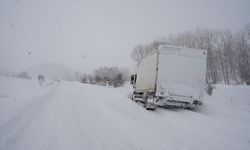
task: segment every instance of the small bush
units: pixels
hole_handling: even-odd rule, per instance
[[[215,87],[211,84],[207,84],[206,91],[206,92],[208,95],[212,95],[213,91]]]

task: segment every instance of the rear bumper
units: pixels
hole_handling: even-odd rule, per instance
[[[187,103],[193,103],[195,100],[191,97],[186,97],[174,96],[170,96],[165,98],[166,99],[169,101],[175,101]]]
[[[201,101],[193,99],[194,98],[188,97],[176,97],[178,96],[172,97],[173,96],[169,97],[159,97],[157,104],[158,103],[157,105],[164,106],[170,106],[185,107],[183,108],[188,107],[193,108],[202,104]]]

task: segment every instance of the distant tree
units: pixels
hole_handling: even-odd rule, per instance
[[[92,75],[88,75],[88,77],[87,77],[90,84],[95,84],[94,79]]]
[[[86,74],[84,74],[83,76],[82,74],[81,81],[83,83],[87,83],[88,79]]]
[[[25,79],[31,79],[31,78],[28,74],[28,73],[24,71],[20,73],[17,75],[17,77]]]
[[[128,78],[128,69],[115,67],[110,67],[112,68],[106,67],[102,67],[100,68],[95,70],[94,75],[93,74],[96,83],[100,85],[107,85],[107,83],[111,86],[118,87],[123,85]]]
[[[236,50],[238,50],[238,64],[239,74],[241,81],[242,82],[247,83],[245,84],[250,85],[250,41],[250,24],[247,24],[246,26],[239,31],[236,35]]]
[[[122,77],[122,74],[120,73],[119,72],[113,80],[113,83],[114,87],[118,87],[123,85],[125,81]]]
[[[100,76],[96,75],[95,77],[95,81],[96,83],[100,83],[102,80],[102,78]]]
[[[141,45],[137,45],[136,48],[135,46],[131,55],[132,59],[137,63],[138,66],[140,62],[150,51],[149,47],[145,46],[140,44]]]

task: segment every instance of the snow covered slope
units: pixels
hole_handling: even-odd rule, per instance
[[[24,71],[28,73],[31,77],[36,79],[38,75],[42,75],[48,78],[53,79],[65,80],[69,81],[72,80],[76,80],[79,76],[81,74],[80,72],[62,65],[58,64],[50,63],[45,63],[43,64],[37,65],[33,67],[29,68],[25,70]]]
[[[14,72],[2,67],[0,67],[0,75],[3,76],[9,76],[17,74],[17,73]]]
[[[155,111],[149,111],[127,98],[131,87],[115,88],[82,84],[75,82],[68,82],[52,83],[39,87],[37,82],[30,80],[2,77],[0,75],[0,150],[42,150],[46,149],[53,150],[80,150],[84,149],[89,150],[118,149],[120,150],[131,149],[182,150],[245,150],[249,149],[250,145],[250,88],[245,86],[217,86],[213,97],[207,97],[202,108],[197,112],[185,110],[174,110],[158,109]]]

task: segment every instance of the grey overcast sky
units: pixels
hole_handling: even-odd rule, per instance
[[[98,0],[5,0],[0,0],[0,67],[9,69],[15,71],[19,71],[41,63],[50,62],[57,63],[77,69],[84,72],[90,72],[100,66],[112,66],[129,67],[133,65],[130,55],[134,46],[141,43],[146,44],[158,37],[166,36],[171,34],[204,27],[214,29],[229,29],[235,32],[250,21],[250,0]]]

